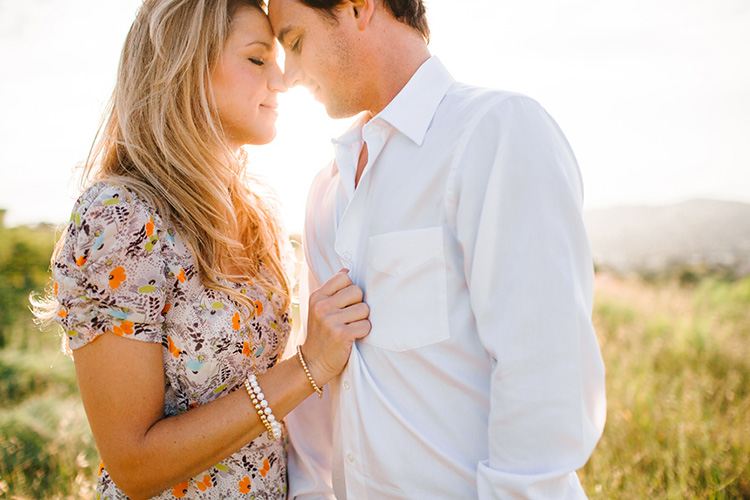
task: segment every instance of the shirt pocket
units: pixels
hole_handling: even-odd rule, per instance
[[[371,333],[361,342],[392,351],[404,351],[436,343],[448,339],[450,335],[448,321],[446,271],[442,226],[382,234],[370,237],[368,241],[368,255],[365,280],[365,301],[370,308]]]

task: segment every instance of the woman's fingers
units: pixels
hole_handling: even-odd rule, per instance
[[[365,320],[369,317],[369,308],[366,303],[360,302],[340,310],[340,322],[349,325],[358,321]]]
[[[363,294],[360,288],[355,285],[350,285],[345,288],[340,290],[332,296],[319,295],[311,296],[310,305],[310,311],[314,318],[321,320],[328,318],[328,323],[332,324],[345,324],[362,319],[366,319],[369,315],[369,308],[362,302]]]
[[[351,283],[350,285],[340,289],[336,294],[331,297],[337,308],[342,308],[363,302],[363,293],[360,287]]]
[[[328,297],[335,295],[336,293],[352,284],[352,282],[348,274],[348,270],[342,269],[313,293],[316,294]]]
[[[355,339],[359,339],[363,338],[369,334],[371,330],[371,322],[367,319],[364,319],[351,323],[347,325],[350,329],[350,333]]]

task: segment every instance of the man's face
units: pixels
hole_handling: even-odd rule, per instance
[[[354,48],[356,30],[352,24],[348,22],[345,7],[339,12],[338,22],[326,16],[324,12],[309,8],[295,0],[270,0],[268,4],[269,17],[275,34],[285,51],[285,82],[290,87],[301,83],[311,91],[316,99],[324,104],[329,115],[334,118],[342,118],[352,116],[364,110],[362,90],[363,84],[361,65]]]

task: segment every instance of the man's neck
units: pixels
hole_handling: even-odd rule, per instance
[[[405,38],[404,43],[396,44],[383,44],[383,49],[371,55],[367,64],[372,76],[371,83],[368,88],[370,94],[367,109],[371,118],[384,109],[398,94],[410,80],[422,64],[430,58],[430,54],[424,41],[420,38]]]

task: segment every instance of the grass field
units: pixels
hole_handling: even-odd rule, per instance
[[[27,296],[31,290],[42,291],[48,277],[49,256],[54,242],[54,230],[43,226],[36,228],[0,228],[0,498],[64,499],[93,498],[94,478],[99,461],[78,394],[72,361],[60,352],[60,342],[56,331],[41,332],[33,325]]]
[[[603,437],[588,464],[579,474],[589,496],[596,499],[750,499],[750,277],[734,283],[708,278],[688,287],[673,283],[647,283],[640,280],[623,280],[610,276],[598,276],[597,281],[594,320],[607,370],[608,418]]]
[[[735,281],[706,278],[683,286],[677,281],[649,281],[599,274],[597,278],[594,320],[607,369],[608,419],[604,434],[589,463],[578,473],[590,499],[750,499],[750,277]],[[0,499],[61,499],[94,498],[93,490],[99,461],[78,396],[72,362],[59,352],[57,333],[35,331],[25,304],[29,289],[42,290],[52,238],[50,229],[0,230],[0,428]]]

